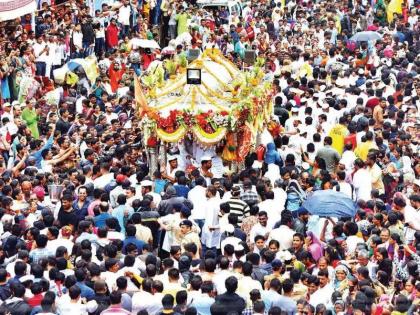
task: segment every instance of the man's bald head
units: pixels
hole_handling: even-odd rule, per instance
[[[21,185],[22,193],[23,191],[24,195],[29,196],[32,190],[32,183],[28,181],[23,181]]]

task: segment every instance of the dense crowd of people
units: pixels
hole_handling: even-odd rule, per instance
[[[241,10],[233,10],[230,1],[216,9],[187,0],[127,1],[104,3],[96,10],[81,1],[39,1],[35,19],[30,15],[0,23],[0,80],[1,94],[0,151],[0,314],[99,314],[200,314],[204,315],[263,314],[311,315],[372,314],[419,314],[420,290],[420,184],[419,133],[420,79],[419,1],[252,1],[241,3]],[[237,170],[220,158],[224,142],[214,148],[196,148],[201,153],[191,157],[181,147],[170,145],[167,165],[151,173],[149,157],[136,112],[133,78],[147,70],[150,64],[208,47],[217,48],[238,67],[253,68],[245,60],[247,49],[265,59],[265,73],[274,91],[272,119],[283,127],[277,136],[264,132],[262,145],[251,151]],[[355,217],[320,217],[311,213],[301,204],[318,190],[335,190],[358,204]],[[81,68],[58,85],[54,72],[71,59],[96,56],[100,74],[92,83]],[[132,38],[156,40],[164,49],[139,48],[132,45]],[[22,79],[35,77],[37,88],[22,95]],[[352,35],[366,30],[379,35],[379,39],[352,40]],[[45,94],[60,87],[59,103],[47,102]]]

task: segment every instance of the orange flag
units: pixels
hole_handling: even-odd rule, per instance
[[[134,80],[135,99],[138,112],[140,117],[144,116],[148,110],[148,108],[147,101],[142,89],[141,85],[140,78],[135,75]]]

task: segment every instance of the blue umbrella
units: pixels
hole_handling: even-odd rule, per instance
[[[311,196],[306,199],[301,206],[308,210],[311,214],[320,216],[321,217],[354,217],[356,213],[357,209],[355,202],[344,193],[331,190],[322,190],[318,191],[315,191]]]
[[[350,38],[350,40],[360,42],[364,42],[376,40],[380,40],[382,37],[378,32],[370,31],[362,31],[364,32],[359,32],[354,35]]]
[[[77,60],[79,59],[74,59],[70,61],[66,64],[66,65],[70,71],[74,72],[77,69],[83,69],[83,68],[82,64]]]

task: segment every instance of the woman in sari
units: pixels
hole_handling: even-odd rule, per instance
[[[323,256],[323,248],[322,244],[319,240],[314,234],[313,232],[309,231],[306,233],[305,244],[305,248],[311,253],[314,260],[317,261]]]
[[[334,285],[335,290],[340,292],[343,294],[349,287],[348,278],[347,278],[349,274],[349,270],[346,266],[342,265],[338,265],[335,269],[333,286]]]
[[[30,100],[32,101],[27,102],[25,107],[22,112],[22,118],[26,123],[28,127],[31,131],[32,135],[35,139],[39,139],[39,133],[38,126],[39,116],[37,111],[34,107],[34,105],[35,101]]]

